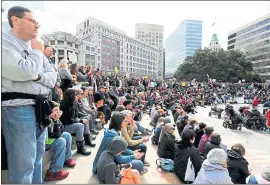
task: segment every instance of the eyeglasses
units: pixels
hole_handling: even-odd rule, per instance
[[[42,26],[35,20],[30,18],[21,17],[18,17],[18,18],[27,20],[33,24],[38,26],[38,27]]]

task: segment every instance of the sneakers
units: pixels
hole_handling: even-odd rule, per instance
[[[53,181],[65,179],[69,174],[69,172],[64,170],[62,170],[58,172],[52,172],[48,170],[44,180],[47,181]]]
[[[69,159],[65,161],[65,165],[69,167],[75,167],[76,163],[74,160],[70,159]]]

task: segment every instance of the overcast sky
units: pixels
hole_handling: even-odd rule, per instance
[[[37,20],[41,23],[40,34],[49,33],[56,31],[63,31],[75,34],[76,32],[76,25],[88,17],[91,16],[118,28],[126,32],[131,36],[135,36],[135,23],[147,23],[164,25],[164,29],[165,39],[173,32],[184,19],[194,19],[203,21],[203,47],[208,45],[214,32],[218,34],[219,40],[223,48],[227,48],[227,42],[228,32],[234,29],[260,17],[270,12],[270,1],[232,1],[200,2],[192,1],[188,2],[180,1],[155,1],[132,1],[128,2],[114,1],[110,2],[80,1],[67,2],[63,1],[2,1],[3,8],[5,9],[2,20],[7,22],[7,10],[12,6],[18,5],[26,7],[32,10],[35,14]],[[212,22],[216,22],[216,26],[211,28]]]

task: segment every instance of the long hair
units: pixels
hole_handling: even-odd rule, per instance
[[[71,64],[70,69],[70,71],[72,75],[76,75],[77,77],[78,71],[78,64]]]
[[[75,101],[76,91],[75,89],[70,88],[66,90],[64,94],[63,103],[64,106],[73,106]]]

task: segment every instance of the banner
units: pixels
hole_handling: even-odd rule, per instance
[[[69,60],[70,61],[73,63],[77,63],[77,55],[74,53],[69,52],[68,54]]]
[[[118,74],[118,69],[119,68],[115,67],[115,73]]]
[[[185,87],[186,86],[186,82],[181,82],[181,86]]]
[[[147,76],[142,77],[146,79],[149,77]]]

